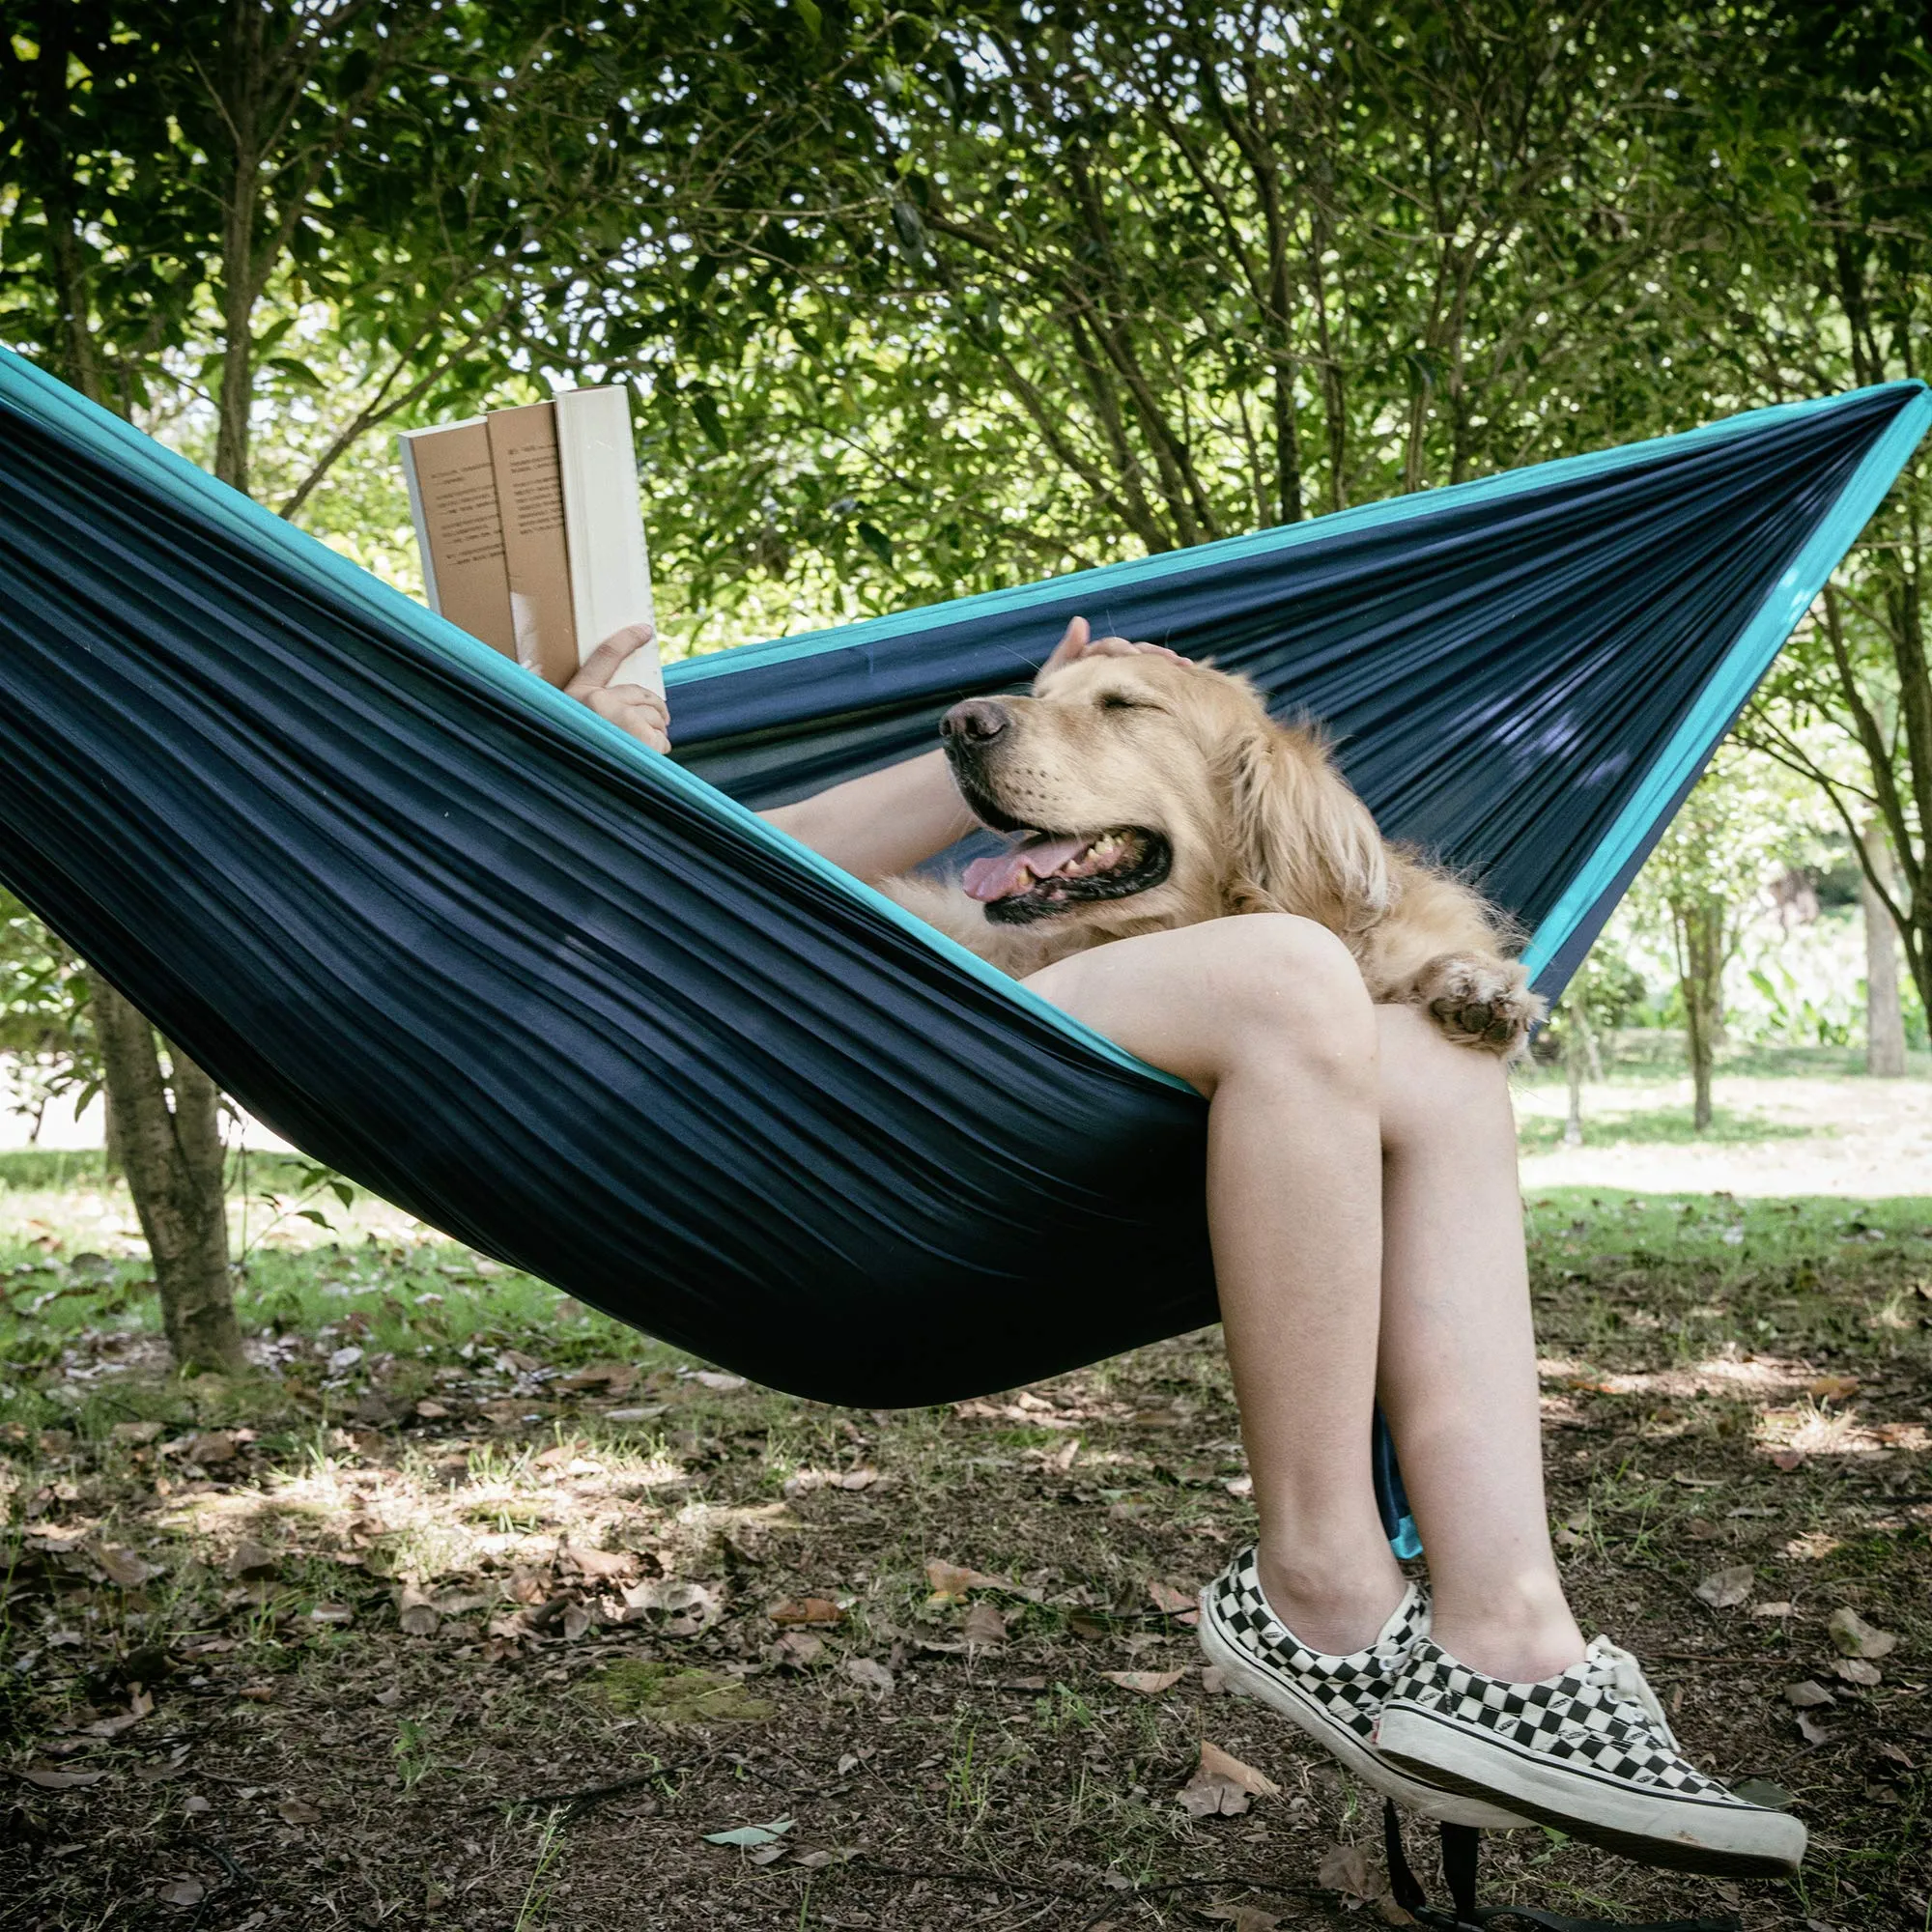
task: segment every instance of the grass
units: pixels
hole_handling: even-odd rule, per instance
[[[1321,1922],[1380,1922],[1320,1883],[1324,1853],[1357,1843],[1379,1871],[1378,1820],[1345,1777],[1261,1707],[1210,1691],[1173,1603],[1251,1532],[1235,1412],[1215,1337],[1190,1336],[988,1402],[900,1412],[848,1411],[698,1380],[690,1360],[368,1207],[326,1206],[328,1229],[286,1216],[299,1167],[248,1178],[273,1231],[250,1250],[239,1293],[261,1368],[239,1380],[168,1378],[124,1193],[92,1168],[0,1155],[1,1746],[10,1885],[0,1920],[44,1927],[386,1924],[437,1932],[634,1927],[1173,1926],[1225,1922],[1236,1903]],[[1585,1916],[1683,1917],[1744,1905],[1752,1927],[1925,1925],[1932,1560],[1932,1200],[1766,1202],[1556,1189],[1526,1204],[1542,1335],[1551,1511],[1580,1611],[1644,1656],[1691,1750],[1724,1776],[1762,1776],[1791,1793],[1815,1833],[1803,1885],[1732,1888],[1648,1872],[1543,1833],[1489,1841],[1486,1895]],[[1207,1738],[1282,1785],[1243,1816],[1192,1819],[1174,1802]],[[1826,1621],[1841,1605],[1900,1636],[1872,1685],[1837,1674]],[[1741,1564],[1754,1571],[1749,1601],[1719,1612],[1692,1595],[1702,1576]],[[1834,1696],[1805,1734],[1782,1688],[1809,1678]],[[1103,1673],[1184,1671],[1151,1697]],[[934,1561],[994,1579],[936,1590]],[[707,1840],[790,1818],[758,1845]],[[197,1912],[162,1900],[184,1879],[203,1889]]]
[[[1591,1147],[1632,1144],[1650,1145],[1750,1145],[1776,1139],[1806,1139],[1831,1129],[1773,1122],[1755,1114],[1714,1105],[1712,1125],[1701,1133],[1695,1128],[1690,1107],[1635,1110],[1619,1114],[1591,1114],[1584,1128]],[[1548,1152],[1563,1146],[1565,1120],[1524,1112],[1519,1118],[1519,1145],[1524,1152]]]

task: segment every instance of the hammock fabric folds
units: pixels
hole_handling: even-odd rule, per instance
[[[250,1109],[295,1144],[439,1228],[655,1334],[779,1388],[832,1401],[908,1405],[1009,1387],[1213,1319],[1199,1096],[1073,1024],[765,825],[752,811],[923,748],[947,703],[1024,682],[1071,612],[1247,672],[1281,705],[1325,718],[1382,826],[1471,869],[1529,928],[1540,985],[1556,990],[1766,666],[1909,455],[1932,410],[1918,384],[1892,384],[1228,542],[672,668],[679,762],[665,760],[17,359],[0,356],[0,877]]]

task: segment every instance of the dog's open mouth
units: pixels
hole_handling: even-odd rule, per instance
[[[1030,831],[1005,854],[974,862],[966,870],[961,883],[968,895],[983,903],[988,921],[1018,923],[1052,916],[1079,904],[1129,896],[1158,885],[1169,875],[1172,848],[1162,835],[1143,828],[1122,827],[1095,834],[1060,834]]]

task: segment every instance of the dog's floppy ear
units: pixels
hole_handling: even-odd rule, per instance
[[[1232,787],[1236,848],[1227,890],[1231,912],[1286,911],[1312,918],[1343,936],[1365,931],[1388,911],[1392,895],[1385,847],[1372,816],[1334,767],[1326,746],[1313,730],[1262,724],[1239,746]]]

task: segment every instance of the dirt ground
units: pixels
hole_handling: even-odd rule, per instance
[[[1391,1921],[1376,1809],[1279,1719],[1205,1676],[1186,1614],[1193,1591],[1251,1531],[1235,1411],[1212,1333],[1170,1342],[1037,1388],[929,1411],[841,1411],[738,1385],[440,1242],[384,1237],[255,1255],[245,1299],[261,1371],[243,1381],[176,1384],[160,1376],[139,1261],[89,1249],[44,1194],[0,1224],[7,1596],[0,1640],[0,1921],[5,1927],[607,1932],[622,1928],[1238,1928]],[[1691,1752],[1726,1778],[1767,1780],[1812,1825],[1813,1854],[1800,1884],[1736,1886],[1651,1873],[1540,1831],[1487,1840],[1485,1895],[1589,1917],[1738,1912],[1752,1929],[1925,1926],[1928,1577],[1932,1202],[1774,1204],[1531,1194],[1554,1522],[1580,1612],[1643,1656]],[[1849,1609],[1876,1635],[1845,1657],[1831,1619]],[[82,1225],[104,1232],[126,1202],[109,1190]],[[1427,1833],[1406,1835],[1433,1885]]]

